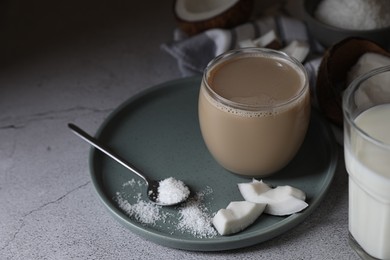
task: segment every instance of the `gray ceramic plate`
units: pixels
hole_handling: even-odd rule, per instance
[[[96,137],[155,179],[162,179],[172,176],[187,183],[193,191],[202,191],[208,186],[214,191],[205,198],[204,204],[211,213],[227,206],[230,201],[243,200],[237,188],[237,183],[252,181],[233,174],[225,170],[214,161],[204,145],[198,125],[197,104],[200,78],[188,78],[169,82],[151,88],[131,98],[114,111],[100,128]],[[291,185],[301,189],[307,193],[309,207],[300,213],[285,217],[275,217],[264,214],[252,225],[242,232],[231,236],[218,236],[210,238],[198,238],[189,233],[176,230],[178,212],[178,208],[165,208],[161,210],[173,216],[169,222],[158,222],[154,225],[146,225],[129,216],[119,207],[114,198],[117,192],[124,194],[130,203],[135,203],[134,198],[141,190],[122,185],[132,179],[139,180],[129,171],[94,149],[91,150],[90,159],[91,176],[99,197],[115,219],[133,232],[146,239],[165,246],[188,250],[211,251],[235,249],[253,245],[280,235],[300,223],[317,208],[331,184],[337,161],[337,151],[334,139],[328,126],[317,113],[313,111],[307,136],[303,145],[298,154],[288,166],[265,181],[273,185]],[[146,200],[145,194],[141,195]]]

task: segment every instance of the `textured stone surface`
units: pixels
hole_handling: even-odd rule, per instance
[[[189,252],[163,247],[144,240],[124,228],[113,219],[99,201],[90,179],[88,166],[89,146],[82,142],[67,129],[67,122],[76,123],[90,133],[94,133],[102,122],[114,108],[138,91],[162,82],[180,77],[175,61],[160,50],[160,43],[171,40],[175,25],[171,11],[172,5],[170,1],[79,1],[73,0],[60,2],[44,0],[30,1],[25,0],[0,2],[0,26],[2,33],[0,47],[0,259],[265,259],[356,259],[348,244],[347,209],[347,174],[341,161],[334,181],[327,196],[316,212],[295,228],[279,237],[252,247],[225,252]]]

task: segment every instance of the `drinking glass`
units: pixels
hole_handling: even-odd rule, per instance
[[[344,130],[344,148],[346,168],[349,176],[349,242],[353,249],[364,259],[390,259],[390,66],[385,66],[371,71],[355,79],[347,89],[343,96]]]
[[[228,170],[234,173],[247,176],[260,177],[267,176],[274,173],[289,163],[298,151],[306,134],[310,117],[310,98],[307,73],[301,63],[282,52],[260,48],[246,48],[229,51],[217,57],[210,62],[204,72],[199,95],[199,118],[202,135],[208,149],[218,163]],[[213,81],[213,76],[224,71],[222,83],[217,84]],[[276,93],[273,97],[267,91],[271,88]],[[241,62],[240,66],[230,67],[232,63]],[[261,65],[253,60],[254,59],[261,59]],[[227,97],[227,91],[232,97]],[[249,59],[252,62],[246,63]]]

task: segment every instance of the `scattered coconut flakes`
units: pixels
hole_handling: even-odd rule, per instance
[[[179,211],[179,221],[178,226],[179,230],[188,232],[194,236],[200,238],[209,238],[217,236],[217,233],[212,224],[212,216],[204,204],[203,199],[205,195],[211,192],[209,186],[208,188],[207,193],[203,192],[198,193],[196,197],[188,201]]]
[[[132,179],[122,184],[122,187],[128,187],[126,186],[134,187],[137,183],[139,187],[141,184],[139,180],[138,182],[134,179]]]
[[[176,215],[163,211],[163,207],[150,202],[142,200],[142,193],[136,193],[133,197],[136,201],[136,203],[132,204],[122,196],[120,192],[116,193],[115,199],[119,206],[126,214],[142,224],[156,226],[159,221],[166,224],[172,224],[172,228],[171,234],[174,234],[176,230],[184,233],[188,233],[198,238],[210,238],[219,235],[212,225],[212,218],[214,214],[210,214],[204,202],[205,196],[209,195],[214,191],[208,186],[203,190],[196,193],[196,195],[178,209],[178,214]],[[130,186],[133,188],[138,188],[145,185],[142,183],[131,180],[123,184],[122,187]],[[165,228],[171,229],[169,225]]]
[[[120,208],[124,211],[130,216],[135,218],[138,221],[143,224],[150,224],[155,225],[157,220],[158,221],[160,220],[165,221],[167,215],[160,213],[161,206],[139,199],[136,204],[131,204],[125,199],[122,196],[118,191],[116,194],[116,199]]]
[[[122,184],[122,187],[130,186],[133,187],[134,186],[136,181],[133,179],[130,180]]]
[[[173,204],[178,203],[182,201],[188,197],[190,192],[188,188],[182,181],[174,179],[173,177],[170,177],[159,182],[159,184],[157,202],[164,204]]]

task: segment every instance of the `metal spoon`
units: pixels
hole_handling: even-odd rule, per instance
[[[69,123],[68,126],[74,133],[83,139],[87,142],[107,155],[137,175],[145,181],[147,185],[147,195],[150,201],[158,205],[165,206],[173,206],[181,203],[185,201],[188,197],[188,196],[184,198],[180,201],[175,203],[169,204],[165,204],[158,201],[158,190],[160,182],[155,180],[150,179],[143,174],[134,166],[118,155],[111,151],[111,150],[77,126],[73,124]]]

